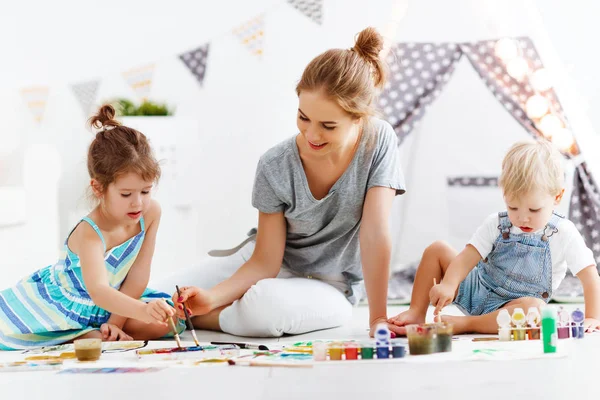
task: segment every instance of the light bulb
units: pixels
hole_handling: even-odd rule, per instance
[[[506,63],[514,58],[518,56],[518,49],[515,41],[509,38],[502,38],[496,42],[495,48],[495,52],[496,56]]]
[[[544,91],[550,89],[552,86],[551,78],[549,72],[544,68],[540,68],[533,73],[531,79],[531,83],[534,88],[538,91]]]
[[[540,121],[538,125],[539,129],[546,138],[550,138],[554,136],[555,132],[556,132],[564,127],[562,122],[560,118],[553,114],[548,114],[543,116]]]
[[[540,95],[532,95],[526,102],[525,108],[528,117],[533,119],[540,118],[546,114],[549,108],[548,102],[546,98]]]
[[[527,62],[524,58],[520,57],[516,57],[507,63],[507,73],[515,79],[520,81],[524,79],[528,75],[529,71],[529,66]]]
[[[574,139],[572,134],[570,130],[566,128],[562,128],[555,131],[553,135],[551,140],[561,151],[565,152],[569,151],[574,143]]]

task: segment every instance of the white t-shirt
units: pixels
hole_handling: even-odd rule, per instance
[[[559,230],[549,238],[552,266],[552,283],[553,291],[556,290],[564,278],[568,267],[574,276],[583,269],[591,265],[596,265],[595,259],[592,252],[586,245],[582,236],[575,226],[570,220],[564,218],[559,221],[557,228]],[[484,222],[477,230],[468,243],[475,247],[483,260],[487,257],[500,233],[498,228],[499,222],[499,217],[497,212],[487,217]],[[510,230],[510,234],[524,234],[522,230],[517,227],[512,226]],[[540,234],[542,230],[529,234]]]

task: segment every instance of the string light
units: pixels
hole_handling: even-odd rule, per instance
[[[538,91],[545,91],[551,88],[552,84],[549,72],[544,68],[540,68],[533,73],[531,77],[531,83],[534,89]]]
[[[543,116],[540,121],[538,125],[539,129],[546,138],[552,138],[556,132],[564,127],[562,122],[560,118],[553,114],[548,114]]]
[[[528,117],[532,119],[540,118],[546,114],[549,110],[549,106],[548,102],[546,98],[537,94],[530,97],[527,101],[525,105],[526,112]]]
[[[506,63],[514,58],[518,56],[518,49],[516,44],[514,40],[509,38],[502,38],[496,42],[495,49],[495,54]]]
[[[524,58],[520,57],[516,57],[507,63],[507,71],[510,76],[519,81],[523,80],[530,72],[528,63]]]
[[[568,152],[572,147],[574,143],[574,139],[572,134],[570,130],[566,128],[561,128],[556,130],[553,135],[551,140],[560,150],[564,152]]]

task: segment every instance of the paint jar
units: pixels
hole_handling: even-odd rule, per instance
[[[356,343],[350,342],[345,344],[345,359],[348,360],[357,360],[358,358],[358,346]]]
[[[325,342],[319,341],[315,341],[312,345],[313,359],[316,361],[326,361],[327,359],[327,345]]]
[[[527,339],[526,338],[526,328],[521,327],[517,327],[512,329],[513,340],[518,341]]]
[[[417,355],[432,354],[435,350],[434,340],[435,334],[435,325],[431,324],[426,324],[422,325],[410,325],[406,326],[410,355]]]
[[[388,359],[390,355],[390,350],[389,345],[385,346],[386,345],[377,345],[376,348],[377,359]]]
[[[102,349],[102,343],[101,339],[97,338],[89,338],[76,340],[74,342],[75,357],[80,361],[95,361],[99,359],[101,355]]]
[[[400,344],[393,344],[392,347],[392,354],[393,358],[402,358],[405,356],[406,350],[405,346]]]
[[[363,343],[361,349],[361,358],[362,360],[373,359],[374,357],[374,350],[373,343],[369,342],[365,343]]]
[[[453,325],[448,323],[438,323],[434,325],[436,330],[435,347],[435,352],[452,352],[452,345]]]
[[[512,335],[511,328],[509,327],[503,327],[499,329],[499,340],[502,341],[511,341]]]
[[[529,340],[540,340],[540,330],[539,325],[540,327],[541,317],[539,311],[537,307],[530,307],[527,314],[526,318],[528,327],[527,334]]]
[[[540,328],[534,327],[536,328],[529,328],[527,329],[528,339],[531,340],[539,340],[540,338]]]
[[[541,315],[542,319],[541,330],[542,340],[544,353],[555,353],[557,350],[557,330],[556,326],[557,322],[557,316],[555,310],[549,307],[543,307]]]
[[[568,326],[564,326],[560,325],[557,329],[558,340],[559,339],[566,339],[570,338],[570,327]]]
[[[585,316],[583,312],[578,308],[571,314],[572,326],[571,325],[572,330],[572,337],[575,338],[580,339],[584,338],[585,333],[584,322]]]
[[[344,352],[344,348],[342,343],[338,342],[332,342],[329,347],[329,354],[330,360],[342,360],[342,356]]]

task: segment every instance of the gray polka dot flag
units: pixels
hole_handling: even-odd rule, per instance
[[[396,132],[400,143],[412,131],[415,125],[421,118],[428,107],[439,95],[442,89],[453,73],[456,64],[462,55],[458,45],[453,43],[397,43],[391,48],[386,60],[390,68],[389,78],[378,100],[378,105]]]
[[[204,45],[190,51],[183,53],[179,57],[183,63],[187,66],[190,71],[197,79],[202,87],[205,76],[209,51],[209,43]]]
[[[569,218],[576,226],[584,238],[587,246],[591,248],[594,254],[597,265],[600,271],[600,196],[597,184],[589,172],[586,163],[584,162],[577,166],[574,180],[569,212]]]
[[[89,116],[92,108],[96,101],[97,93],[100,82],[99,80],[92,80],[90,81],[82,82],[71,85],[71,88],[82,109],[84,116],[87,117]]]
[[[315,22],[321,26],[323,19],[323,0],[288,0],[288,3]]]

